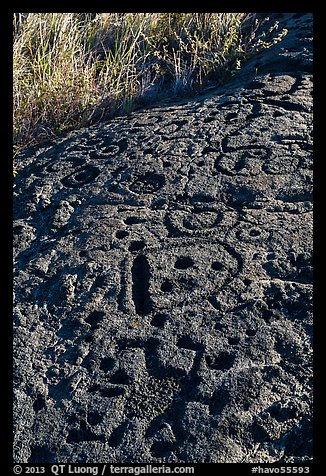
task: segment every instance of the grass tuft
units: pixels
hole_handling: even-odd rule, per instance
[[[25,14],[14,14],[13,78],[14,116],[14,149],[19,150],[46,141],[64,132],[82,127],[116,115],[130,112],[137,107],[147,105],[166,97],[192,95],[205,85],[221,85],[240,67],[242,63],[255,49],[258,24],[254,14],[238,13],[29,13]]]

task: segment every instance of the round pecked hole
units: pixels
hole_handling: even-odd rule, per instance
[[[166,292],[171,292],[173,288],[172,282],[168,280],[166,280],[162,283],[161,287],[161,291]]]
[[[129,384],[131,380],[130,378],[126,372],[120,369],[121,370],[117,370],[114,375],[112,375],[109,379],[110,382],[114,384],[127,385]]]
[[[194,264],[194,260],[193,262],[192,258],[185,256],[181,256],[180,258],[179,256],[175,263],[174,267],[178,269],[187,269],[193,266]]]
[[[240,342],[240,338],[238,337],[229,337],[228,339],[228,343],[231,345],[238,345]]]
[[[87,416],[87,420],[89,424],[93,426],[98,424],[101,423],[102,419],[101,415],[99,413],[95,412],[89,412]]]
[[[38,395],[36,399],[33,404],[33,408],[35,412],[37,412],[41,410],[46,406],[45,401],[45,397],[42,395]]]
[[[94,311],[92,312],[91,312],[85,320],[86,320],[86,322],[90,324],[92,328],[97,327],[101,321],[102,321],[105,316],[105,312],[101,311]]]
[[[141,240],[137,241],[135,241],[131,242],[128,249],[130,252],[134,252],[142,250],[145,246],[145,242]]]
[[[129,234],[129,232],[124,230],[119,230],[116,232],[116,236],[118,239],[122,239],[128,236]]]
[[[113,358],[109,357],[104,357],[106,358],[103,358],[100,364],[100,369],[104,371],[104,372],[108,372],[108,371],[112,370],[115,364],[115,360]]]
[[[252,229],[249,234],[250,236],[255,237],[259,236],[261,234],[259,230],[253,229]]]
[[[211,268],[215,271],[219,271],[223,269],[223,264],[217,261],[215,261],[211,264]]]
[[[168,317],[167,315],[163,314],[156,314],[152,320],[151,323],[151,325],[156,327],[163,328],[166,321],[167,321]]]

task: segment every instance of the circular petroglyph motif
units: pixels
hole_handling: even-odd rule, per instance
[[[137,177],[131,184],[129,187],[130,190],[138,194],[150,194],[155,192],[162,188],[165,183],[165,176],[161,175],[154,172],[145,172]]]
[[[214,210],[208,209],[204,207],[195,207],[194,209],[180,210],[175,210],[169,213],[167,217],[167,221],[173,228],[173,229],[188,235],[202,233],[213,232],[218,227],[220,228],[226,226],[233,227],[239,217],[237,211],[228,209],[224,204],[214,204]]]
[[[100,171],[97,167],[90,165],[86,165],[81,168],[75,171],[71,174],[61,179],[62,184],[67,187],[73,188],[77,188],[89,183],[95,179],[99,175]]]

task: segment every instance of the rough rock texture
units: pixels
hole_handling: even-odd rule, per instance
[[[191,100],[155,107],[71,134],[48,145],[29,150],[20,156],[14,191],[14,332],[14,380],[15,462],[49,462],[298,462],[311,461],[312,211],[312,19],[310,14],[273,14],[270,20],[289,30],[284,40],[258,54],[225,86]]]

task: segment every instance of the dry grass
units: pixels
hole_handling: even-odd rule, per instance
[[[16,14],[14,20],[13,76],[14,90],[14,147],[20,149],[47,140],[63,132],[93,123],[102,119],[130,111],[140,105],[145,105],[170,95],[189,95],[208,84],[221,84],[229,78],[254,48],[257,23],[252,14],[236,13],[109,13],[90,14],[69,13],[30,13],[23,16]]]

